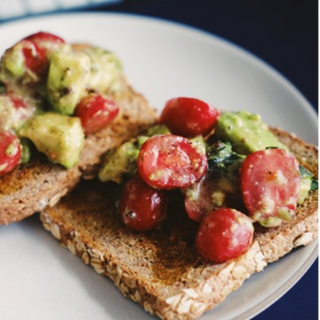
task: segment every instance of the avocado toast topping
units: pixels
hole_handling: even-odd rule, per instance
[[[190,153],[198,152],[200,156],[205,145],[208,165],[207,172],[180,188],[180,179],[172,181],[164,179],[162,174],[153,178],[141,174],[145,169],[139,166],[139,158],[145,161],[145,150],[147,142],[168,137],[168,133],[137,139],[119,153],[114,150],[109,153],[127,159],[121,162],[119,158],[115,163],[130,166],[130,171],[118,166],[116,178],[110,174],[102,176],[106,182],[93,181],[80,184],[78,188],[54,207],[45,210],[40,214],[43,224],[62,244],[101,274],[112,279],[123,295],[141,304],[145,310],[163,319],[194,319],[224,300],[228,294],[240,287],[245,280],[255,273],[263,270],[267,264],[277,260],[297,246],[307,245],[317,237],[318,192],[310,184],[307,194],[303,191],[305,197],[302,203],[298,203],[301,177],[299,166],[310,172],[315,182],[318,176],[318,152],[316,148],[281,130],[264,126],[278,146],[268,145],[248,153],[260,156],[270,155],[274,162],[279,155],[295,162],[291,172],[280,167],[270,169],[274,174],[263,183],[267,190],[281,190],[285,179],[293,180],[294,190],[289,189],[290,197],[277,199],[270,195],[270,200],[290,206],[295,203],[294,214],[289,216],[283,214],[275,227],[272,220],[255,218],[244,198],[246,182],[241,176],[252,163],[242,165],[250,155],[233,152],[234,143],[228,139],[224,142],[216,141],[215,133],[205,138],[189,142],[194,147]],[[161,143],[158,150],[151,149],[153,168],[158,173],[157,160],[169,167],[177,175],[177,162],[189,169],[190,151],[180,150],[171,162],[171,154],[163,155],[164,149]],[[213,188],[197,194],[197,184],[207,177],[218,180]],[[107,155],[100,173],[107,167],[109,174],[112,169],[110,162],[116,158]],[[194,213],[186,203],[186,199],[194,202],[199,214]],[[281,206],[270,218],[277,218],[282,211]],[[235,231],[239,228],[245,231],[239,239]],[[208,201],[209,207],[198,205],[197,201]],[[150,211],[155,214],[153,223],[149,224]],[[139,179],[143,180],[149,187],[142,185]],[[225,247],[226,243],[232,244],[233,248]],[[219,126],[219,119],[212,131]],[[228,193],[233,196],[226,201]],[[215,216],[219,211],[219,219]]]
[[[11,154],[0,155],[0,225],[18,221],[44,208],[57,202],[59,198],[75,186],[81,177],[91,178],[95,176],[102,156],[106,151],[129,139],[156,120],[155,113],[143,96],[133,90],[126,79],[120,62],[114,53],[91,45],[70,45],[61,38],[46,32],[39,32],[20,41],[4,53],[0,65],[0,78],[3,84],[3,91],[0,97],[0,131],[10,132],[21,147],[21,153],[12,153],[11,160],[7,159]],[[94,94],[94,102],[86,98]],[[10,166],[3,167],[9,160]]]

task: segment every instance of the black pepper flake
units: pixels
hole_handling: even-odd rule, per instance
[[[66,87],[61,87],[63,88],[59,89],[59,93],[60,97],[62,97],[68,95],[70,92],[71,91],[70,88]]]

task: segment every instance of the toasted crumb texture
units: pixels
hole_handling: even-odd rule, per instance
[[[295,220],[287,223],[280,227],[268,230],[261,227],[256,229],[254,242],[250,249],[238,258],[222,264],[215,264],[199,257],[194,246],[194,240],[197,224],[189,219],[184,213],[178,196],[170,205],[168,218],[160,229],[144,233],[130,231],[122,223],[114,204],[117,188],[116,184],[104,184],[93,180],[81,182],[77,188],[54,207],[45,209],[40,216],[44,226],[51,233],[74,254],[79,256],[85,264],[91,265],[97,273],[111,278],[123,295],[141,304],[146,311],[163,319],[195,319],[225,299],[229,293],[240,287],[245,280],[255,273],[262,271],[267,264],[278,259],[296,246],[307,245],[317,237],[317,219],[318,199],[317,192],[313,192],[302,206],[297,209]],[[307,159],[308,168],[317,175],[318,158],[317,149],[277,129],[274,129],[282,141],[286,143],[299,158]]]
[[[123,79],[120,91],[109,93],[109,96],[114,99],[119,106],[120,110],[118,117],[107,127],[96,134],[88,136],[85,141],[85,145],[81,155],[79,163],[73,168],[68,170],[59,165],[49,163],[44,158],[32,160],[29,164],[20,166],[11,172],[5,175],[0,177],[0,224],[5,225],[10,223],[19,221],[43,209],[48,205],[53,205],[76,185],[81,177],[88,178],[93,178],[96,174],[103,155],[106,151],[137,135],[142,130],[154,123],[157,117],[155,110],[153,110],[144,97],[132,89],[125,79]]]
[[[248,252],[238,259],[222,264],[214,264],[204,261],[197,253],[194,246],[194,238],[196,230],[196,224],[189,219],[182,212],[172,209],[175,214],[170,216],[161,229],[145,233],[133,232],[123,225],[115,207],[113,195],[115,191],[115,185],[103,185],[96,181],[81,182],[81,187],[77,189],[54,208],[49,208],[41,214],[41,219],[45,228],[49,231],[66,247],[74,254],[79,255],[85,264],[90,264],[98,273],[110,277],[124,295],[139,303],[150,313],[165,319],[190,319],[199,317],[203,312],[211,308],[222,300],[231,292],[240,286],[244,280],[254,273],[262,270],[266,264],[260,252],[258,243],[254,243]]]

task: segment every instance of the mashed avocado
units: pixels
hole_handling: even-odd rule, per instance
[[[241,111],[237,112],[228,112],[224,113],[218,118],[218,122],[216,128],[215,135],[217,139],[226,142],[230,142],[233,146],[234,151],[238,153],[247,155],[247,154],[270,147],[285,148],[269,130],[267,125],[263,123],[260,116],[256,114],[252,114],[246,111]]]

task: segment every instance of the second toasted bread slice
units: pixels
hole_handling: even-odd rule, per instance
[[[194,319],[224,300],[228,294],[241,286],[243,282],[253,274],[262,270],[270,262],[277,260],[297,246],[306,245],[317,237],[318,192],[314,190],[302,205],[298,207],[295,219],[274,229],[257,228],[253,244],[246,253],[237,258],[221,264],[217,264],[206,261],[197,254],[194,244],[194,237],[197,227],[196,223],[187,218],[187,215],[180,211],[178,202],[173,203],[166,220],[161,229],[143,233],[128,230],[121,221],[114,204],[115,185],[92,181],[88,181],[80,184],[74,192],[66,197],[56,206],[41,213],[41,219],[45,228],[49,231],[67,248],[82,259],[85,264],[89,264],[99,273],[112,279],[123,295],[141,304],[145,310],[163,319]],[[317,176],[318,158],[317,149],[282,131],[274,129],[274,133],[286,144],[297,157],[299,161]]]

